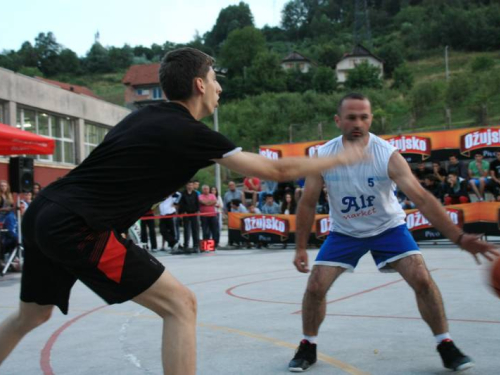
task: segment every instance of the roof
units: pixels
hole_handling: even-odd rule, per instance
[[[128,70],[121,82],[126,85],[130,85],[134,86],[152,84],[159,84],[159,70],[160,66],[159,62],[154,64],[132,65]]]
[[[341,60],[351,57],[357,57],[370,56],[381,62],[383,62],[383,60],[377,56],[373,54],[366,48],[360,44],[356,45],[351,53],[345,53]]]
[[[79,94],[88,96],[92,97],[103,100],[92,91],[88,88],[83,86],[76,85],[69,83],[61,82],[40,77],[36,76],[35,79],[43,81],[57,86],[65,90]]]
[[[291,53],[283,59],[282,60],[281,62],[312,62],[312,61],[299,53],[295,51],[294,51]]]

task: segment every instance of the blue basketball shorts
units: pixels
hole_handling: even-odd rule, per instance
[[[317,265],[345,267],[348,271],[353,272],[361,257],[370,251],[373,258],[380,272],[394,272],[390,263],[411,255],[417,254],[421,254],[418,246],[407,228],[406,223],[402,225],[389,229],[375,236],[363,238],[357,238],[331,231],[326,240],[323,244],[313,264]]]

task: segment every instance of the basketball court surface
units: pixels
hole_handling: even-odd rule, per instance
[[[244,250],[219,250],[215,253],[173,256],[162,252],[156,254],[170,272],[194,291],[198,299],[198,375],[266,375],[289,374],[287,366],[301,338],[301,301],[308,275],[297,273],[292,263],[294,249]],[[363,257],[355,273],[345,273],[334,285],[328,296],[327,315],[321,328],[318,344],[318,361],[307,374],[446,374],[436,349],[435,340],[426,324],[420,318],[413,293],[398,274],[381,274],[376,269],[370,255]],[[151,312],[131,302],[119,305],[108,306],[81,283],[77,283],[72,291],[69,316],[64,316],[56,309],[51,320],[27,336],[0,368],[0,374],[13,375],[50,374],[87,375],[104,374],[109,375],[162,374],[160,352],[161,320]],[[471,256],[453,246],[421,245],[428,266],[443,295],[451,334],[459,348],[474,359],[477,366],[463,373],[468,374],[492,375],[500,373],[500,301],[487,286],[488,264],[476,265]],[[12,312],[18,303],[20,274],[7,274],[0,282],[0,321]],[[309,250],[310,262],[314,259],[318,249]]]

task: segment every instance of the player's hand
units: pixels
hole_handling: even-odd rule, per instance
[[[341,165],[349,165],[358,163],[369,159],[369,155],[366,152],[365,146],[360,143],[350,143],[345,149],[344,151],[340,153],[336,156],[338,160]]]
[[[477,264],[481,264],[480,260],[478,256],[480,254],[489,261],[493,261],[495,257],[500,256],[498,249],[495,245],[481,240],[482,235],[474,234],[463,234],[460,244],[461,248],[473,255],[475,259]]]
[[[293,262],[298,271],[302,273],[307,273],[310,271],[308,267],[308,255],[306,250],[302,250],[296,250],[295,257],[295,258]]]

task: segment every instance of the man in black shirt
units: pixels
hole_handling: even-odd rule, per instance
[[[496,159],[491,162],[490,165],[489,171],[490,177],[489,188],[494,196],[496,201],[500,201],[500,150],[495,151]]]
[[[199,213],[200,209],[199,204],[198,195],[194,188],[194,184],[191,180],[186,186],[186,190],[182,192],[179,204],[179,214],[192,214]],[[190,237],[192,237],[193,243],[193,252],[198,252],[199,232],[199,223],[198,216],[183,216],[184,236],[184,252],[188,253],[189,243]]]
[[[132,242],[122,238],[121,234],[154,205],[162,201],[191,179],[199,169],[218,163],[241,174],[277,181],[289,181],[343,165],[359,162],[365,157],[361,148],[353,146],[335,157],[267,159],[257,154],[243,152],[223,135],[210,129],[199,120],[214,113],[222,90],[216,78],[211,57],[195,49],[185,48],[169,52],[163,59],[160,69],[161,86],[170,102],[147,106],[127,116],[108,133],[101,144],[78,166],[61,179],[46,187],[29,206],[22,223],[25,257],[21,286],[20,308],[0,324],[0,364],[27,333],[49,319],[55,305],[67,314],[70,290],[78,278],[109,304],[132,300],[158,314],[163,319],[162,352],[164,373],[188,375],[195,374],[196,352],[196,299],[193,293],[173,277],[156,258]]]

